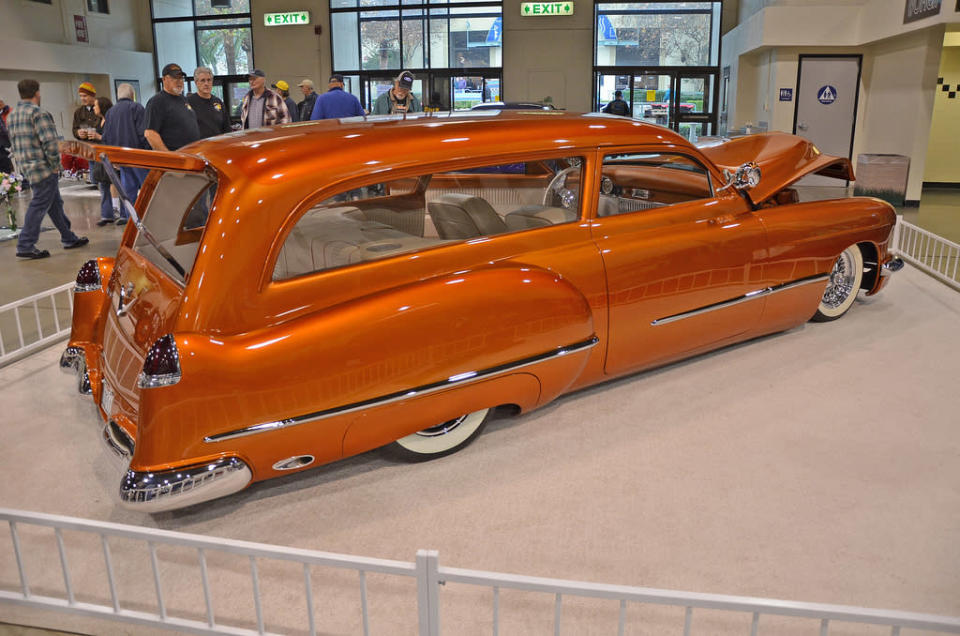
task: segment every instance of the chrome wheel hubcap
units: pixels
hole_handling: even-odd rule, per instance
[[[464,414],[457,418],[445,422],[439,425],[419,431],[415,434],[426,437],[434,437],[446,434],[451,432],[463,423],[469,414]]]
[[[835,263],[826,289],[824,293],[822,303],[833,310],[843,304],[851,295],[856,277],[854,258],[845,250]]]

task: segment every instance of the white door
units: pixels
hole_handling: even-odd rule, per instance
[[[810,140],[824,153],[850,158],[858,97],[861,56],[846,56],[826,57],[800,55],[794,133]],[[844,186],[846,181],[818,176],[809,176],[800,181],[799,185]]]

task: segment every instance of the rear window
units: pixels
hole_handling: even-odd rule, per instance
[[[217,183],[206,174],[176,172],[170,171],[162,175],[142,216],[144,231],[140,231],[134,244],[134,249],[176,281],[183,283],[192,269],[199,247],[200,241],[216,191]],[[177,265],[184,271],[178,272]]]

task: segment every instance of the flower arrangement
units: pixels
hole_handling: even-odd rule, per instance
[[[21,193],[23,189],[23,178],[20,174],[0,172],[0,201],[6,205],[6,210],[9,221],[9,229],[13,230],[17,230],[16,214],[11,201],[11,197]]]

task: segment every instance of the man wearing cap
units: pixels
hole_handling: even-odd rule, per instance
[[[94,111],[94,103],[96,99],[96,89],[90,82],[82,82],[78,89],[78,97],[81,104],[74,112],[72,128],[72,133],[75,139],[84,140],[88,139],[88,132],[97,128],[100,123],[100,117]],[[87,161],[78,157],[64,154],[62,158],[62,165],[68,176],[74,176],[88,169],[89,165]]]
[[[148,101],[145,110],[145,128],[144,135],[153,150],[176,150],[201,138],[196,115],[186,99],[182,94],[185,74],[177,64],[169,63],[162,69],[162,90]]]
[[[628,103],[624,100],[622,91],[616,90],[614,95],[615,99],[608,103],[602,110],[602,112],[621,116],[630,116],[630,108]]]
[[[309,79],[304,79],[298,85],[305,99],[297,104],[298,112],[300,121],[306,121],[310,120],[317,97],[318,97],[314,87],[314,83]]]
[[[420,101],[411,91],[414,81],[414,75],[409,71],[403,71],[395,78],[393,88],[378,97],[371,112],[375,115],[384,114],[395,114],[411,112],[422,112],[422,106]]]
[[[252,129],[286,123],[290,122],[290,116],[283,98],[277,93],[265,87],[265,72],[259,69],[255,69],[249,72],[249,81],[251,89],[243,99],[241,109],[241,121],[244,129]]]
[[[294,122],[300,121],[299,114],[296,104],[293,99],[289,97],[289,84],[283,80],[278,80],[277,82],[271,85],[280,95],[286,105],[289,117],[289,121]]]
[[[330,77],[327,92],[317,98],[310,118],[314,120],[338,118],[365,115],[365,111],[356,96],[343,90],[344,85],[343,76],[339,74],[335,74]]]
[[[212,93],[214,76],[212,70],[207,67],[199,67],[194,71],[193,80],[197,88],[196,93],[187,94],[187,100],[195,113],[201,138],[206,138],[226,133],[231,132],[230,119],[226,109],[221,99]]]

